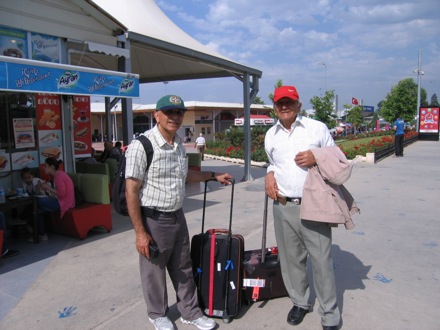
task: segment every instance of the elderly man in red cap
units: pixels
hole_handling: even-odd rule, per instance
[[[297,90],[294,86],[282,86],[274,90],[274,109],[279,120],[267,133],[265,139],[265,148],[270,164],[267,171],[265,189],[269,197],[274,200],[273,206],[274,226],[279,253],[283,280],[290,298],[294,305],[288,314],[287,322],[292,325],[299,325],[310,309],[309,295],[310,291],[307,276],[307,257],[311,258],[313,269],[315,291],[320,305],[319,311],[321,315],[323,330],[336,330],[340,322],[340,312],[337,305],[337,297],[331,252],[331,229],[328,223],[305,220],[299,217],[304,185],[309,168],[317,163],[311,149],[336,146],[329,131],[324,123],[306,117],[300,116],[301,104]]]
[[[151,142],[154,150],[151,165],[147,172],[147,156],[141,142],[135,138],[126,150],[126,195],[128,211],[134,228],[136,248],[138,252],[142,287],[150,321],[156,330],[172,330],[176,328],[167,315],[169,310],[166,277],[167,270],[177,295],[177,307],[181,315],[181,323],[193,325],[201,330],[211,330],[217,325],[213,320],[204,316],[199,304],[192,269],[189,234],[182,206],[185,195],[185,182],[200,182],[213,179],[223,184],[230,184],[231,174],[188,170],[188,162],[185,149],[177,132],[182,125],[186,108],[182,99],[176,95],[166,95],[157,102],[154,116],[157,123],[153,128],[143,133]],[[150,252],[150,246],[157,246],[158,254],[153,256]]]

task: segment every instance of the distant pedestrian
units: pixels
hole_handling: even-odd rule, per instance
[[[405,124],[404,120],[400,118],[400,113],[397,114],[397,118],[395,121],[393,125],[393,129],[395,132],[395,155],[392,157],[403,157],[403,153],[404,145],[403,147],[404,141],[404,128]]]
[[[206,141],[201,132],[195,142],[195,147],[201,155],[201,159],[203,162],[204,158],[204,154],[206,145]]]

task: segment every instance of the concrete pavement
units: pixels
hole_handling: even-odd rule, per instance
[[[403,158],[387,158],[376,164],[359,163],[355,165],[351,178],[345,187],[352,193],[362,213],[354,216],[355,229],[348,231],[342,226],[333,230],[333,256],[337,282],[339,305],[342,312],[342,329],[440,329],[440,322],[437,317],[440,300],[440,225],[437,208],[440,194],[440,142],[420,141],[407,147]],[[12,263],[20,264],[20,258],[26,258],[24,251],[15,259],[0,260],[0,293],[6,292],[19,281],[24,269],[34,268],[38,274],[14,306],[7,311],[0,322],[0,329],[153,329],[147,317],[140,284],[137,253],[134,244],[134,235],[128,218],[113,213],[114,229],[110,234],[95,230],[83,241],[53,235],[49,241],[31,247],[33,251],[54,249],[45,260],[41,253],[37,263],[27,262],[25,267],[12,267]],[[202,170],[227,171],[236,177],[233,232],[245,236],[246,251],[260,247],[264,194],[263,190],[265,169],[252,167],[253,182],[239,182],[244,173],[243,166],[207,158],[202,165]],[[239,315],[227,325],[217,318],[218,329],[321,329],[318,304],[312,289],[313,312],[307,315],[300,325],[293,327],[286,323],[286,316],[292,305],[287,297],[257,303],[243,307]],[[231,187],[222,187],[210,181],[205,229],[226,227]],[[191,236],[200,232],[202,209],[201,184],[189,185],[184,207]],[[175,305],[175,294],[170,283],[169,292],[170,317],[178,329],[196,329],[192,326],[181,325]],[[271,208],[268,213],[268,246],[275,245]]]

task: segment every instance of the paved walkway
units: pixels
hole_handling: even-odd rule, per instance
[[[347,232],[342,226],[333,231],[333,252],[340,308],[342,312],[342,329],[439,329],[438,311],[440,303],[440,225],[437,206],[440,194],[440,143],[425,141],[416,143],[405,149],[405,158],[387,158],[376,164],[357,163],[347,186],[361,209],[361,215],[354,215],[355,229]],[[16,258],[0,260],[0,329],[154,329],[147,319],[146,310],[141,291],[133,232],[128,218],[113,213],[114,229],[110,234],[95,230],[83,241],[56,235],[38,245],[17,243],[22,253]],[[253,182],[239,182],[244,173],[243,166],[215,160],[205,160],[202,165],[205,170],[228,171],[238,179],[235,189],[233,231],[245,236],[246,250],[258,248],[261,243],[261,227],[263,211],[264,169],[252,167]],[[287,297],[247,305],[229,325],[218,319],[218,329],[293,329],[285,322],[291,303]],[[207,227],[226,227],[230,187],[220,187],[212,181],[208,198]],[[189,187],[184,206],[191,236],[200,231],[202,196],[200,183]],[[321,329],[315,296],[312,291],[313,310],[296,329]],[[175,306],[175,294],[169,285],[170,316],[180,330],[194,328],[180,324]],[[274,245],[272,212],[269,211],[268,245]]]

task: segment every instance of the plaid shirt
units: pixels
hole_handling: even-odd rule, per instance
[[[150,207],[162,212],[171,212],[180,209],[182,206],[185,194],[185,183],[188,170],[188,161],[185,149],[181,142],[181,138],[176,135],[173,146],[168,144],[161,134],[157,126],[144,133],[150,140],[153,146],[154,152],[153,159],[147,174],[145,175],[146,171],[147,161],[145,152],[141,142],[137,140],[133,140],[126,151],[126,178],[135,178],[143,181],[139,194],[140,206]]]

